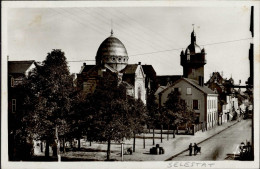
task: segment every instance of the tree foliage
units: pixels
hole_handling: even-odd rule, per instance
[[[28,113],[26,117],[28,122],[30,122],[27,128],[30,133],[34,136],[34,139],[43,139],[49,142],[53,141],[55,137],[55,129],[58,129],[58,135],[63,135],[69,131],[67,120],[68,114],[71,108],[72,102],[71,95],[74,90],[72,77],[69,72],[65,55],[61,50],[55,49],[50,53],[48,53],[46,58],[41,65],[37,65],[36,68],[31,71],[26,81],[25,80],[25,85],[27,88],[27,96],[25,102],[25,107]]]
[[[107,160],[111,159],[110,158],[110,146],[112,141],[120,142],[124,138],[130,138],[134,132],[137,133],[142,132],[143,127],[145,123],[146,113],[145,107],[142,102],[131,97],[126,95],[126,89],[123,83],[118,83],[118,79],[116,74],[111,73],[107,72],[104,77],[100,79],[96,89],[94,93],[90,94],[86,97],[86,104],[89,120],[88,130],[87,135],[89,140],[98,141],[108,141]]]
[[[181,99],[181,95],[179,91],[172,91],[168,96],[168,98],[164,105],[165,111],[169,112],[166,115],[169,120],[169,123],[176,126],[178,125],[187,124],[187,123],[190,124],[194,123],[195,118],[194,116],[194,112],[190,109],[188,107],[184,100]]]

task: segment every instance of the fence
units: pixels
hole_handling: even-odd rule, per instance
[[[194,133],[196,133],[196,132],[201,130],[204,131],[208,128],[206,128],[207,124],[208,123],[199,123],[201,124],[196,124],[192,125],[194,126]]]

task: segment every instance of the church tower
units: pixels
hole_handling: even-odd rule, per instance
[[[204,66],[206,63],[206,55],[204,47],[202,50],[196,42],[196,35],[193,27],[193,30],[191,34],[191,44],[186,48],[185,53],[182,49],[180,56],[181,64],[183,67],[183,76],[186,78],[192,79],[197,81],[202,87],[204,83]]]

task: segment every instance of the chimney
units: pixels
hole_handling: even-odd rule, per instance
[[[86,63],[84,61],[83,66],[86,66]]]
[[[138,62],[138,65],[141,65],[141,62]]]
[[[199,76],[199,84],[200,86],[204,86],[204,78],[201,76]]]

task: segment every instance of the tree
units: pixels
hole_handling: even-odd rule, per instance
[[[179,125],[186,124],[193,124],[195,119],[193,110],[190,110],[186,104],[184,100],[181,99],[181,95],[179,91],[172,91],[168,96],[168,98],[164,105],[168,112],[166,116],[168,116],[169,122],[168,120],[168,125],[172,125],[175,127]]]
[[[129,139],[137,130],[135,126],[140,126],[144,112],[140,107],[142,107],[141,103],[130,97],[126,95],[126,89],[123,83],[118,83],[119,81],[117,75],[109,72],[105,72],[103,77],[99,79],[99,81],[94,93],[87,95],[86,100],[86,104],[88,108],[88,115],[89,123],[87,135],[88,139],[94,141],[107,141],[108,144],[107,149],[107,160],[110,160],[110,153],[111,141],[121,142],[123,138]]]
[[[152,127],[153,129],[153,145],[155,144],[155,140],[154,138],[155,134],[154,132],[158,119],[156,118],[158,114],[158,105],[155,100],[156,100],[154,92],[150,92],[152,91],[148,92],[147,103],[148,118],[148,122],[149,128]]]
[[[80,149],[80,139],[84,136],[86,135],[88,122],[88,116],[86,115],[88,111],[86,106],[86,102],[85,95],[82,91],[75,91],[72,98],[73,99],[72,104],[71,110],[68,116],[69,120],[68,119],[70,130],[67,134],[66,138],[68,138],[72,143],[72,139],[74,138],[77,138],[78,142],[78,149]],[[66,140],[62,141],[65,142],[65,141]]]
[[[68,131],[67,117],[72,105],[71,95],[74,91],[73,82],[72,76],[70,75],[69,70],[64,52],[58,49],[54,49],[51,53],[48,53],[46,58],[41,65],[37,65],[35,69],[32,70],[27,78],[25,86],[27,87],[28,94],[25,101],[25,105],[28,113],[26,117],[29,123],[27,128],[29,132],[33,135],[34,139],[40,139],[46,141],[46,147],[45,156],[48,157],[49,155],[49,145],[52,144],[53,146],[54,157],[59,151],[59,135],[65,135]]]

